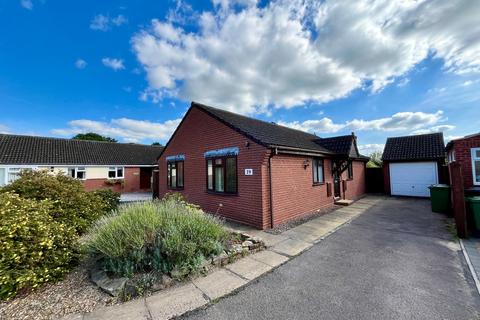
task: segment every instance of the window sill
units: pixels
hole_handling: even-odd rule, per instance
[[[185,189],[183,187],[177,188],[175,188],[167,187],[168,190],[175,191],[180,191]]]
[[[314,183],[311,185],[315,187],[316,186],[321,186],[325,185],[325,182],[319,182],[318,183]]]
[[[207,190],[206,193],[214,195],[225,196],[238,196],[238,193],[233,193],[219,192]]]

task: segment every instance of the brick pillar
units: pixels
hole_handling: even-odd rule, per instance
[[[466,213],[464,193],[464,188],[462,170],[461,166],[458,162],[454,162],[449,165],[451,187],[452,193],[452,199],[454,214],[455,221],[457,230],[457,235],[461,238],[467,238],[467,228]]]

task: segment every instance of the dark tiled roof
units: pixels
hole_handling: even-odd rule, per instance
[[[359,157],[358,151],[354,148],[353,139],[356,138],[352,135],[344,135],[346,136],[341,136],[326,138],[319,138],[316,142],[325,148],[332,151],[337,154],[345,155],[349,155],[351,157]]]
[[[319,137],[302,131],[293,129],[283,126],[251,118],[223,110],[203,105],[198,103],[192,102],[192,107],[196,107],[204,111],[225,124],[245,135],[251,139],[265,146],[270,147],[274,146],[295,148],[322,153],[330,154],[334,152],[315,142],[319,139]]]
[[[37,164],[60,165],[151,165],[156,163],[156,159],[160,154],[164,147],[134,144],[88,141],[43,137],[0,134],[0,164]]]
[[[442,133],[432,133],[434,134],[415,135],[409,136],[388,138],[384,150],[382,158],[385,161],[398,161],[421,160],[440,160],[445,158],[445,147]]]

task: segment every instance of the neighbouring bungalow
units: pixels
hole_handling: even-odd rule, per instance
[[[382,157],[383,163],[385,190],[387,194],[398,196],[429,197],[430,193],[429,186],[444,182],[446,182],[445,175],[442,169],[446,158],[444,141],[442,133],[416,135],[388,138],[384,150]]]
[[[357,199],[365,193],[365,165],[368,159],[359,154],[355,134],[324,139],[311,134],[272,123],[262,121],[192,102],[191,106],[167,144],[158,160],[160,174],[159,181],[159,196],[176,191],[181,192],[189,201],[201,206],[205,211],[218,214],[228,219],[262,229],[271,228],[292,219],[334,206],[335,202],[344,199]]]
[[[446,149],[449,163],[454,162],[455,161],[461,165],[465,192],[470,193],[480,194],[480,133],[475,134],[452,140],[447,144]]]
[[[43,169],[52,172],[61,172],[82,181],[86,190],[109,188],[121,193],[140,192],[146,192],[151,191],[151,181],[153,169],[157,167],[156,160],[163,149],[162,147],[133,144],[63,139],[46,137],[0,134],[0,186],[6,185],[17,179],[19,172],[26,169],[39,170]]]

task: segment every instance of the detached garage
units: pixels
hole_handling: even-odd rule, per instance
[[[385,190],[388,195],[400,196],[429,197],[429,186],[440,182],[441,168],[445,163],[445,150],[443,137],[443,133],[388,138],[383,154]]]

